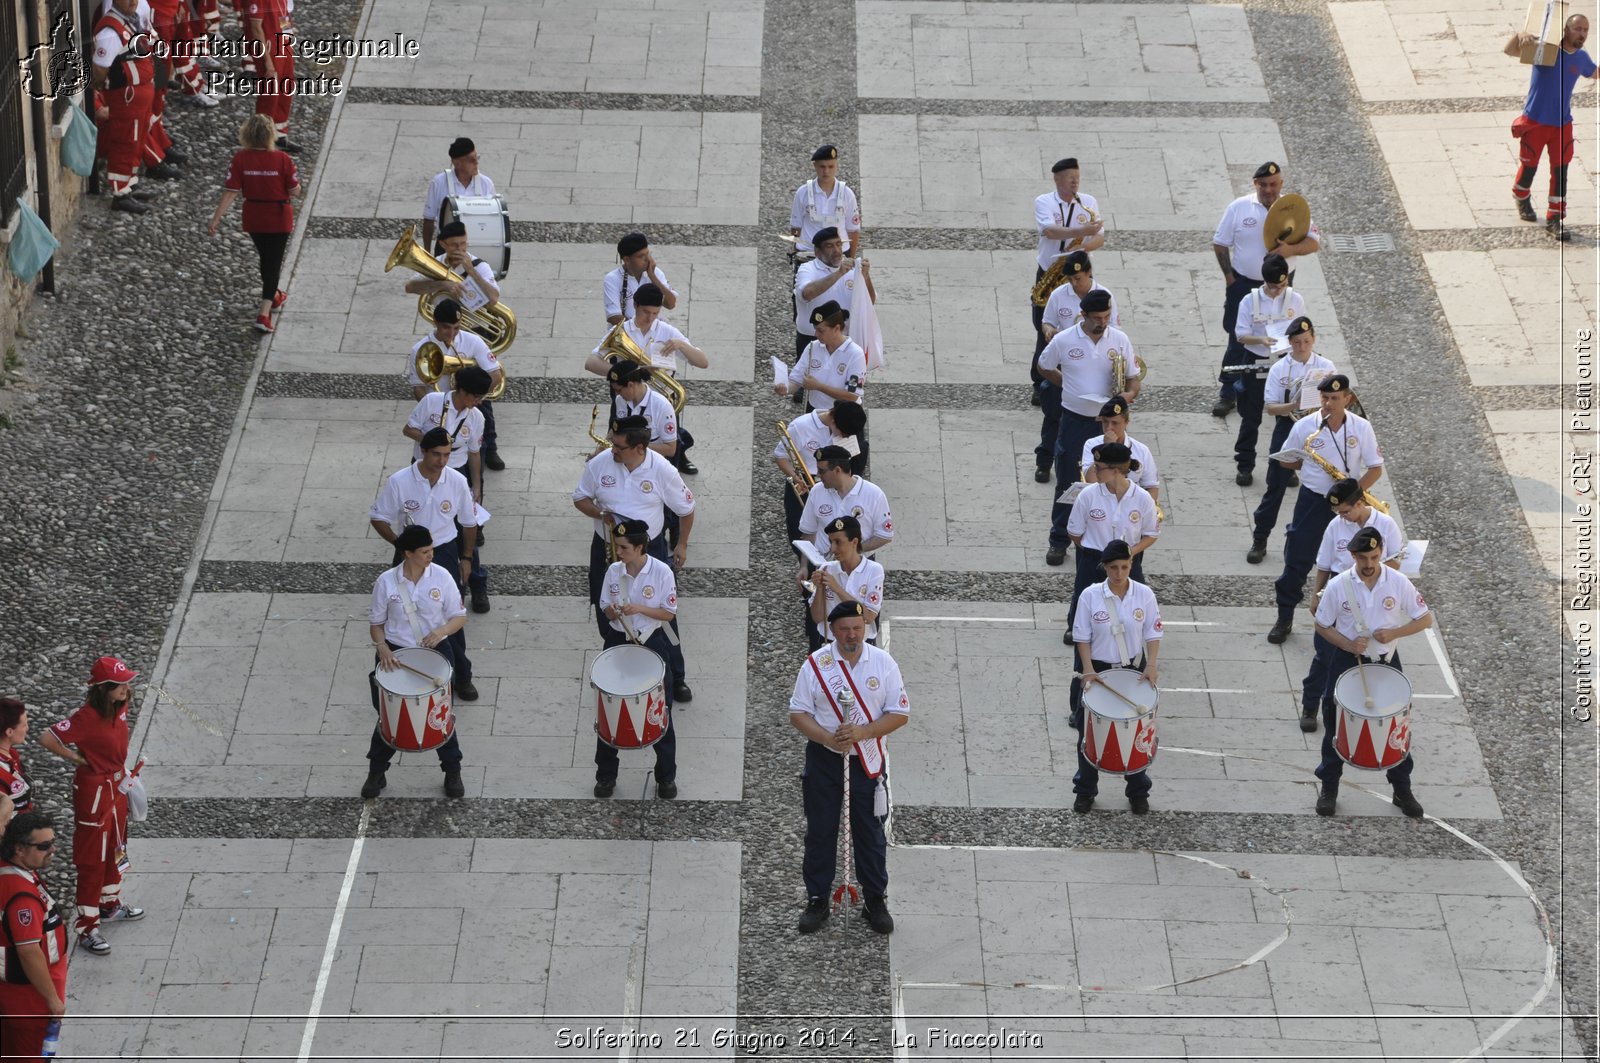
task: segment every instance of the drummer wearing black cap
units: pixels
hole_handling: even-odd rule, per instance
[[[795,259],[797,263],[814,254],[814,237],[818,230],[831,226],[846,237],[844,253],[854,258],[862,253],[861,217],[856,195],[846,183],[837,178],[839,153],[835,145],[823,144],[812,155],[811,160],[815,176],[798,187],[793,199],[789,232],[795,239]]]
[[[472,139],[458,136],[449,147],[450,167],[436,175],[429,182],[422,214],[423,220],[422,247],[432,247],[436,228],[442,221],[444,202],[449,196],[491,196],[495,194],[494,182],[487,176],[479,172],[479,157]]]
[[[1036,197],[1034,207],[1036,228],[1038,232],[1036,283],[1057,260],[1070,252],[1091,252],[1105,244],[1103,220],[1098,219],[1098,204],[1094,197],[1079,190],[1081,175],[1076,158],[1062,158],[1051,167],[1054,190]],[[1049,337],[1041,330],[1046,308],[1034,304],[1030,313],[1037,337],[1031,374],[1035,389],[1034,404],[1048,409],[1041,388],[1046,379],[1038,372],[1038,359]]]
[[[675,579],[671,566],[648,554],[649,528],[643,520],[623,520],[612,528],[612,539],[618,560],[606,569],[597,604],[608,625],[603,630],[605,649],[632,642],[654,651],[666,663],[668,676],[665,694],[667,716],[664,735],[654,744],[657,795],[667,800],[677,796],[675,747],[676,741],[671,710],[684,673],[683,653],[674,627],[678,606]],[[596,770],[595,797],[610,797],[614,791],[619,767],[618,750],[597,738],[595,757]]]
[[[1331,645],[1323,713],[1324,732],[1321,761],[1315,773],[1323,784],[1316,805],[1317,815],[1333,816],[1344,763],[1335,749],[1338,709],[1331,696],[1340,677],[1359,662],[1371,664],[1381,661],[1400,670],[1397,640],[1431,627],[1433,618],[1425,600],[1406,575],[1382,563],[1386,544],[1377,529],[1363,528],[1348,543],[1353,567],[1328,583],[1316,612],[1316,632]],[[1393,790],[1393,803],[1409,817],[1420,818],[1425,812],[1412,791],[1413,756],[1409,755],[1386,773]],[[1400,706],[1383,706],[1391,710]]]
[[[1036,344],[1033,373],[1037,381],[1035,396],[1043,414],[1040,446],[1036,449],[1036,482],[1049,483],[1053,467],[1055,443],[1059,430],[1061,399],[1059,386],[1039,375],[1037,367],[1038,356],[1045,344],[1058,333],[1078,324],[1082,317],[1081,300],[1091,291],[1109,291],[1093,280],[1093,269],[1088,253],[1080,250],[1069,253],[1063,261],[1067,282],[1055,288],[1043,308],[1039,326],[1042,339]],[[1110,325],[1120,327],[1120,320],[1114,296],[1111,296]]]
[[[1242,423],[1235,447],[1238,485],[1247,486],[1253,482],[1256,443],[1264,409],[1266,379],[1271,367],[1272,352],[1280,338],[1286,338],[1292,323],[1305,320],[1303,298],[1289,287],[1287,261],[1276,253],[1265,256],[1262,266],[1263,283],[1245,295],[1237,309],[1235,331],[1224,356],[1224,366],[1245,369],[1229,376]]]
[[[617,243],[617,252],[620,262],[619,266],[605,275],[602,285],[602,301],[607,324],[613,325],[625,319],[631,319],[635,316],[634,295],[638,288],[646,284],[653,284],[662,294],[664,310],[673,310],[677,304],[677,293],[669,284],[653,257],[647,236],[643,232],[634,231],[624,235]]]
[[[1163,632],[1157,599],[1149,587],[1133,578],[1129,544],[1121,539],[1113,539],[1098,554],[1098,567],[1104,570],[1105,579],[1083,588],[1076,596],[1070,635],[1076,650],[1076,671],[1070,693],[1071,713],[1069,726],[1078,731],[1078,770],[1074,777],[1075,813],[1088,813],[1098,793],[1099,770],[1083,756],[1083,688],[1101,682],[1097,673],[1110,669],[1130,668],[1141,672],[1153,688],[1157,682],[1157,660]],[[1143,815],[1149,811],[1148,795],[1153,785],[1146,770],[1127,775],[1124,790],[1134,814]]]
[[[393,541],[401,563],[379,575],[372,592],[369,615],[370,635],[375,648],[375,668],[388,672],[399,668],[393,650],[419,646],[435,650],[446,658],[456,676],[470,672],[470,662],[466,659],[464,643],[458,646],[454,637],[465,626],[466,612],[453,574],[433,562],[433,537],[424,525],[415,524],[405,527]],[[386,771],[396,751],[383,740],[379,727],[375,726],[368,748],[369,774],[360,792],[364,799],[376,798],[386,786]],[[461,773],[462,752],[455,732],[436,751],[443,771],[446,796],[463,798],[465,791]],[[374,710],[379,712],[379,696],[376,671],[368,676]],[[469,699],[457,683],[456,693],[463,700],[476,700],[475,690]]]
[[[775,394],[786,395],[805,389],[807,397],[807,412],[831,410],[837,402],[863,402],[867,368],[866,352],[848,334],[849,311],[832,300],[813,307],[810,319],[817,338],[800,354],[785,383],[774,387]],[[860,452],[852,461],[852,468],[859,473],[864,472],[868,458],[867,430],[864,424],[858,436]]]

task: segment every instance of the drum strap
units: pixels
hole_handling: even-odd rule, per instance
[[[409,625],[418,646],[422,645],[425,634],[418,616],[415,604],[411,597],[404,588],[401,574],[403,569],[403,565],[395,567],[391,572],[394,588],[403,605]]]
[[[1350,605],[1354,624],[1359,638],[1370,639],[1372,633],[1365,619],[1363,601],[1359,594],[1366,589],[1361,583],[1353,565],[1342,574],[1350,583],[1345,589],[1345,598]],[[1378,655],[1378,660],[1386,662],[1393,651],[1393,647],[1389,647],[1382,653]]]
[[[632,578],[624,568],[621,575],[620,586],[622,604],[631,604],[631,586]],[[675,647],[680,646],[680,641],[670,622],[661,622],[660,628],[671,645]],[[639,645],[643,645],[643,641],[638,636],[630,620],[626,615],[622,615],[620,619],[630,640]]]
[[[1121,602],[1107,585],[1105,596],[1109,612],[1112,618],[1111,629],[1117,648],[1119,665],[1126,667],[1131,663],[1131,657],[1127,645],[1126,630],[1121,611]]]

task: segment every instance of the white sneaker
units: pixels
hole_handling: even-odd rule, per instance
[[[184,100],[192,105],[208,109],[217,107],[220,103],[220,99],[203,90],[195,94],[182,96]]]
[[[116,908],[109,911],[102,910],[101,917],[102,923],[117,921],[136,921],[143,918],[146,914],[143,908],[130,906],[119,903]]]
[[[104,939],[97,926],[79,935],[79,945],[89,952],[96,955],[107,955],[111,950],[111,945]]]

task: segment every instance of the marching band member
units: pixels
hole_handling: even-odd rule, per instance
[[[1234,376],[1230,381],[1241,422],[1235,446],[1236,484],[1246,486],[1252,484],[1256,445],[1265,402],[1265,378],[1271,368],[1266,363],[1272,356],[1272,348],[1280,335],[1286,335],[1289,323],[1304,317],[1304,299],[1288,285],[1289,272],[1286,259],[1274,253],[1265,256],[1262,265],[1262,284],[1242,297],[1236,313],[1235,333],[1224,356],[1224,365],[1248,365],[1256,367],[1255,371]]]
[[[421,458],[389,476],[369,512],[369,523],[385,541],[395,546],[391,564],[398,564],[404,559],[398,538],[407,526],[420,525],[430,531],[433,562],[456,578],[458,586],[471,580],[478,535],[476,507],[466,478],[448,466],[453,447],[449,432],[438,425],[427,430],[419,441]],[[454,682],[455,696],[464,701],[478,700],[463,631],[457,630],[451,636],[457,666]]]
[[[1309,607],[1314,620],[1320,599],[1330,577],[1348,570],[1354,564],[1347,545],[1362,528],[1371,527],[1378,531],[1385,546],[1383,563],[1398,570],[1405,541],[1395,520],[1366,503],[1359,485],[1354,479],[1341,479],[1328,491],[1327,500],[1337,514],[1324,531],[1317,557],[1315,579]],[[1327,665],[1333,648],[1318,634],[1314,634],[1313,658],[1302,686],[1301,730],[1306,733],[1315,732],[1319,700],[1325,705],[1331,702],[1331,689],[1326,689]]]
[[[849,311],[832,300],[813,307],[809,318],[818,338],[802,352],[785,383],[774,387],[774,394],[787,395],[804,388],[807,398],[807,412],[831,410],[838,402],[863,402],[867,369],[866,352],[848,336]],[[859,452],[854,459],[857,471],[864,471],[868,456],[868,442],[864,423],[858,435]]]
[[[1084,443],[1097,433],[1099,412],[1110,398],[1121,398],[1128,406],[1138,395],[1142,384],[1133,346],[1125,333],[1109,324],[1112,303],[1109,292],[1091,291],[1081,299],[1081,322],[1054,336],[1038,360],[1038,369],[1047,381],[1061,388],[1061,412],[1054,454],[1057,491],[1062,491],[1079,479],[1079,463]],[[1073,505],[1052,502],[1052,523],[1045,563],[1052,566],[1063,565],[1069,536],[1067,528]],[[1124,367],[1126,391],[1114,395],[1113,355],[1120,358]]]
[[[602,300],[607,325],[614,325],[626,318],[632,320],[635,316],[634,293],[645,284],[652,284],[662,292],[664,310],[674,310],[677,304],[677,293],[668,283],[649,249],[648,239],[644,233],[635,231],[624,235],[617,243],[617,252],[620,262],[619,266],[607,273],[602,281]]]
[[[888,500],[881,488],[851,471],[849,451],[842,446],[830,445],[816,451],[818,483],[809,493],[798,523],[801,538],[810,537],[819,552],[826,557],[830,548],[826,525],[838,516],[852,516],[859,521],[865,540],[859,549],[869,556],[890,543],[894,534]]]
[[[446,199],[451,196],[494,196],[495,186],[491,178],[479,172],[479,158],[473,141],[466,137],[458,137],[448,147],[450,166],[433,177],[427,187],[422,214],[422,247],[433,248],[435,255],[441,250],[434,244],[435,231],[443,222],[443,210]]]
[[[1600,78],[1600,68],[1584,48],[1590,21],[1582,14],[1572,14],[1566,19],[1555,61],[1549,65],[1531,64],[1529,90],[1521,113],[1511,126],[1512,135],[1519,140],[1519,167],[1511,190],[1520,219],[1530,222],[1538,220],[1531,202],[1531,187],[1542,155],[1548,150],[1551,166],[1546,223],[1547,231],[1563,242],[1569,238],[1564,226],[1568,169],[1574,154],[1573,118],[1570,104],[1578,77]],[[1524,47],[1538,44],[1536,37],[1523,33],[1512,36],[1504,50],[1507,55],[1518,56]]]
[[[1088,253],[1080,250],[1069,253],[1064,259],[1064,270],[1068,281],[1055,288],[1042,310],[1039,326],[1040,338],[1034,358],[1034,373],[1038,375],[1037,360],[1045,344],[1057,334],[1077,324],[1082,317],[1081,298],[1093,290],[1108,291],[1094,281],[1092,266]],[[1039,375],[1036,384],[1035,397],[1043,413],[1040,445],[1035,449],[1036,459],[1035,481],[1041,483],[1050,482],[1060,418],[1061,400],[1059,386]],[[1120,328],[1120,320],[1114,297],[1112,295],[1110,324]]]
[[[1133,460],[1130,466],[1137,471],[1134,482],[1149,494],[1153,502],[1158,503],[1160,487],[1159,474],[1153,455],[1148,446],[1126,433],[1130,418],[1127,403],[1118,396],[1108,401],[1100,411],[1099,421],[1104,431],[1102,435],[1091,438],[1085,443],[1080,460],[1081,478],[1085,483],[1095,483],[1099,478],[1093,453],[1102,443],[1118,443],[1127,447]]]
[[[1276,419],[1268,450],[1269,455],[1281,451],[1296,421],[1304,388],[1308,385],[1314,387],[1337,371],[1333,361],[1314,353],[1315,329],[1309,317],[1301,316],[1291,322],[1288,331],[1290,352],[1274,363],[1268,373],[1264,387],[1264,412]],[[1296,474],[1275,462],[1267,461],[1264,495],[1253,514],[1252,544],[1246,559],[1251,564],[1261,563],[1267,551],[1269,535],[1276,524],[1285,490],[1297,481]]]
[[[1078,732],[1078,769],[1074,777],[1074,813],[1089,813],[1098,793],[1099,770],[1083,755],[1083,688],[1100,681],[1098,673],[1109,669],[1130,668],[1140,671],[1153,687],[1157,682],[1157,660],[1163,631],[1157,598],[1147,585],[1133,577],[1128,543],[1114,538],[1098,554],[1098,567],[1104,570],[1105,579],[1085,587],[1075,594],[1070,642],[1076,646],[1077,667],[1070,693],[1071,711],[1070,726]],[[1124,789],[1134,815],[1145,815],[1149,810],[1148,795],[1153,785],[1146,770],[1127,775]]]
[[[888,886],[887,847],[881,817],[887,814],[887,791],[883,789],[886,765],[883,740],[908,721],[910,705],[899,668],[887,652],[865,643],[865,607],[856,600],[837,605],[828,616],[832,641],[810,654],[798,673],[790,703],[790,723],[808,739],[801,791],[807,824],[802,872],[809,902],[797,925],[801,934],[815,933],[829,917],[846,772],[849,776],[850,833],[854,862],[865,897],[864,920],[879,934],[891,934],[894,924],[885,900]]]
[[[845,402],[836,404],[827,410],[808,413],[788,423],[787,431],[807,472],[814,478],[818,475],[816,451],[835,444],[843,447],[848,454],[851,442],[859,449],[859,436],[865,429],[867,413],[859,403]],[[780,437],[772,453],[773,462],[786,479],[782,492],[788,542],[803,538],[798,527],[805,500],[799,486],[799,471],[794,465],[784,440]]]
[[[709,360],[702,350],[694,346],[682,332],[661,318],[666,293],[652,283],[646,283],[633,290],[633,300],[635,309],[633,317],[623,322],[623,331],[650,359],[655,369],[676,379],[678,373],[677,355],[681,354],[689,364],[702,369],[709,368]],[[683,426],[682,411],[678,411],[676,420],[680,446],[671,463],[684,475],[696,475],[699,471],[686,454],[694,442]],[[597,344],[585,364],[585,368],[594,374],[604,376],[610,371],[611,363]]]
[[[851,257],[858,257],[862,254],[861,217],[856,195],[846,183],[838,179],[838,150],[832,145],[822,145],[811,156],[815,176],[798,187],[793,199],[789,231],[795,238],[795,251],[797,258],[814,254],[814,236],[820,229],[830,226],[849,237],[845,253]]]
[[[460,328],[460,305],[447,297],[434,306],[434,328],[413,346],[407,360],[406,374],[412,389],[412,398],[419,401],[437,386],[424,382],[417,374],[415,368],[415,355],[424,344],[433,343],[440,345],[447,355],[473,361],[490,375],[492,383],[497,385],[504,378],[504,372],[497,358],[480,336]],[[488,431],[489,419],[485,411],[485,431]]]
[[[1319,248],[1320,231],[1313,221],[1307,237],[1293,245],[1280,243],[1274,248],[1265,248],[1262,233],[1268,210],[1281,194],[1284,179],[1276,162],[1265,162],[1253,174],[1253,192],[1233,201],[1226,209],[1213,236],[1213,249],[1225,281],[1225,299],[1222,326],[1229,342],[1233,341],[1239,303],[1246,293],[1262,284],[1261,271],[1265,255],[1270,251],[1286,258],[1315,253]],[[1219,400],[1212,410],[1213,416],[1224,417],[1236,406],[1231,379],[1220,375]]]
[[[651,375],[648,368],[631,362],[618,362],[607,372],[607,378],[614,391],[610,419],[612,424],[626,418],[642,417],[648,424],[651,434],[649,448],[671,461],[679,450],[679,438],[675,415],[670,400],[648,385]]]
[[[1036,284],[1057,260],[1071,251],[1096,251],[1105,244],[1104,223],[1098,219],[1098,206],[1096,198],[1079,190],[1081,175],[1076,158],[1064,158],[1054,163],[1051,172],[1055,190],[1035,197],[1034,218],[1038,235]],[[1045,308],[1034,304],[1031,311],[1036,340],[1031,375],[1035,390],[1033,404],[1044,407],[1046,396],[1041,389],[1047,378],[1039,373],[1038,362],[1049,338],[1042,329]]]
[[[28,738],[29,722],[26,706],[20,699],[0,697],[0,831],[13,815],[28,811],[32,808],[31,781],[23,765],[19,748]]]
[[[492,384],[489,374],[474,364],[455,373],[451,392],[429,392],[419,401],[402,430],[403,435],[415,441],[413,460],[420,461],[423,456],[421,442],[426,432],[435,427],[445,430],[449,435],[452,447],[448,467],[466,477],[474,501],[481,504],[483,498],[481,464],[481,450],[485,429],[485,420],[480,407]],[[481,530],[479,548],[473,552],[471,573],[468,581],[474,613],[487,613],[490,609],[487,587],[487,571],[482,565]]]
[[[437,651],[449,661],[455,677],[455,692],[465,700],[476,700],[476,691],[468,698],[462,691],[461,673],[471,674],[471,665],[466,656],[464,641],[457,638],[464,629],[467,614],[451,569],[434,562],[433,537],[425,525],[415,524],[405,527],[394,541],[400,563],[380,574],[372,589],[368,631],[375,649],[375,668],[390,672],[399,666],[393,650],[419,646]],[[359,794],[364,799],[376,798],[386,786],[386,771],[395,753],[375,724],[368,751],[369,773]],[[436,749],[448,798],[461,798],[466,794],[460,768],[463,760],[458,731],[452,731],[450,738]],[[374,711],[379,712],[379,693],[374,671],[369,680]]]
[[[1385,663],[1401,669],[1397,640],[1432,626],[1432,613],[1408,577],[1383,563],[1384,539],[1375,528],[1362,528],[1347,546],[1354,566],[1327,584],[1316,612],[1316,632],[1331,645],[1323,719],[1322,759],[1314,774],[1323,782],[1315,807],[1318,816],[1335,814],[1338,788],[1344,764],[1334,747],[1338,710],[1330,695],[1340,676],[1359,663]],[[1412,792],[1413,758],[1410,754],[1386,773],[1393,790],[1393,803],[1409,817],[1420,818],[1425,811]]]
[[[876,303],[876,293],[870,273],[870,263],[859,259],[848,259],[844,256],[841,236],[837,228],[829,226],[817,231],[813,237],[816,257],[800,265],[795,275],[794,292],[797,360],[817,337],[811,319],[811,311],[817,306],[831,302],[841,307],[847,315],[853,310],[854,283],[852,272],[859,261],[868,297]]]
[[[80,946],[93,955],[107,955],[112,948],[100,932],[100,923],[143,919],[144,909],[123,904],[121,897],[122,880],[127,863],[128,797],[123,787],[130,736],[128,721],[131,681],[139,675],[119,658],[108,656],[97,659],[92,667],[85,704],[42,734],[39,742],[45,750],[76,765],[73,783],[74,830],[73,862],[77,872],[76,898],[79,912],[74,927]]]
[[[1103,443],[1093,453],[1095,481],[1086,485],[1073,507],[1067,530],[1077,549],[1076,575],[1068,626],[1063,642],[1071,644],[1077,598],[1094,580],[1101,561],[1101,552],[1113,541],[1131,542],[1130,552],[1133,579],[1143,581],[1142,553],[1155,544],[1160,531],[1154,500],[1145,490],[1129,478],[1130,471],[1138,471],[1130,450],[1124,443]]]
[[[0,985],[0,1058],[40,1060],[50,1023],[64,1017],[68,958],[64,920],[40,873],[51,861],[57,837],[52,819],[43,812],[24,813],[8,824],[0,838],[0,927],[4,934],[3,962],[7,978]]]
[[[668,683],[665,698],[667,716],[664,735],[654,744],[657,796],[667,800],[677,796],[675,747],[676,739],[672,718],[675,690],[681,688],[685,668],[682,651],[674,629],[678,605],[675,580],[671,566],[646,552],[650,537],[647,523],[640,520],[622,520],[611,531],[617,561],[609,566],[604,575],[597,607],[608,622],[603,634],[605,649],[632,641],[657,653],[667,665],[668,674],[677,680]],[[613,795],[620,763],[617,750],[596,737],[596,781],[592,792],[600,799]]]
[[[98,154],[105,158],[113,210],[138,214],[146,213],[149,207],[131,194],[139,180],[137,169],[142,159],[154,105],[154,63],[147,48],[141,47],[139,12],[140,0],[112,0],[110,9],[104,12],[95,24],[91,79],[94,95],[94,117],[98,126]],[[166,174],[153,171],[149,176],[160,177]]]
[[[1331,475],[1317,461],[1285,463],[1285,468],[1299,470],[1301,485],[1287,535],[1284,570],[1275,584],[1278,618],[1267,638],[1276,645],[1285,641],[1292,629],[1293,610],[1302,599],[1305,578],[1314,565],[1324,532],[1334,513],[1325,500],[1336,479],[1355,477],[1357,467],[1363,469],[1357,481],[1363,490],[1369,489],[1382,475],[1383,459],[1369,421],[1348,411],[1351,396],[1348,376],[1336,373],[1319,384],[1322,406],[1320,416],[1305,417],[1292,428],[1284,448],[1302,450],[1325,459],[1337,475]]]
[[[650,427],[643,417],[620,419],[611,431],[612,449],[589,459],[572,496],[575,509],[594,520],[589,567],[590,603],[595,606],[597,627],[603,640],[609,623],[599,609],[600,593],[606,568],[610,528],[620,520],[643,520],[648,534],[647,553],[681,571],[686,561],[688,542],[694,522],[695,501],[692,493],[668,460],[649,448]],[[669,556],[665,528],[665,512],[669,509],[680,518],[678,541]],[[674,679],[673,699],[682,702],[692,701],[692,693],[680,672]]]
[[[862,536],[860,522],[855,518],[847,515],[834,518],[826,527],[832,558],[814,572],[808,588],[810,594],[808,636],[812,650],[820,648],[826,640],[828,615],[842,602],[856,601],[863,605],[866,624],[865,638],[873,645],[877,645],[877,620],[883,605],[884,571],[882,565],[861,553]]]

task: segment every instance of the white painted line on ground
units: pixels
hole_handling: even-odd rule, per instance
[[[330,927],[297,1059],[298,1063],[307,1063],[312,1057],[312,1048],[336,953],[343,922],[358,871],[366,837],[370,825],[372,802],[367,800],[363,805],[360,819]]]
[[[896,619],[902,622],[948,622],[992,623],[1003,624],[1009,623],[1018,624],[1035,624],[1036,620],[1032,618],[966,617],[968,616],[910,616],[897,614]]]
[[[1445,679],[1454,696],[1460,697],[1460,690],[1446,656],[1441,642],[1434,628],[1430,626],[1424,632]]]

